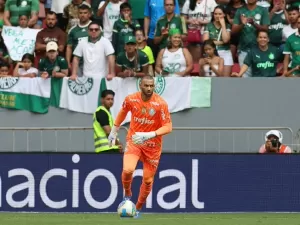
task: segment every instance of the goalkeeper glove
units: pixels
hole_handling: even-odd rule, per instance
[[[118,129],[119,131],[119,127],[113,126],[110,133],[108,137],[109,145],[109,147],[111,147],[115,145],[116,144]]]
[[[134,144],[142,144],[146,141],[152,138],[156,137],[156,133],[154,131],[152,132],[134,132],[136,133],[132,136],[132,140]]]

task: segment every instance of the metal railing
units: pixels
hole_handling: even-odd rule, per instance
[[[300,130],[298,136],[294,136],[293,130],[288,127],[174,127],[173,132],[165,137],[164,146],[164,152],[203,153],[220,153],[257,152],[259,148],[264,142],[264,136],[267,131],[272,129],[279,130],[283,133],[284,139],[284,143],[292,147],[300,145]],[[45,128],[39,127],[26,128],[22,127],[0,127],[0,152],[77,152],[93,152],[93,127],[49,127]],[[121,127],[120,138],[124,142],[128,129],[127,127]],[[297,140],[296,145],[294,145],[294,139]]]

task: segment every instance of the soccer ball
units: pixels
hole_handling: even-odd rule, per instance
[[[123,201],[119,204],[118,209],[117,211],[120,217],[134,217],[136,213],[136,207],[134,203],[129,200],[124,200],[126,201]]]

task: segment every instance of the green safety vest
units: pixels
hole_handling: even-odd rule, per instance
[[[108,140],[107,136],[104,130],[101,126],[97,120],[96,115],[97,112],[101,110],[102,110],[107,113],[107,114],[109,118],[109,124],[112,128],[113,126],[113,119],[110,113],[105,107],[101,106],[97,108],[95,113],[93,115],[93,120],[94,136],[94,140],[95,152],[98,153],[106,151],[119,149],[118,146],[115,146],[109,147]]]

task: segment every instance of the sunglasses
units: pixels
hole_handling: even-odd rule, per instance
[[[100,30],[99,28],[89,28],[89,31],[93,32],[94,30],[96,32]]]

